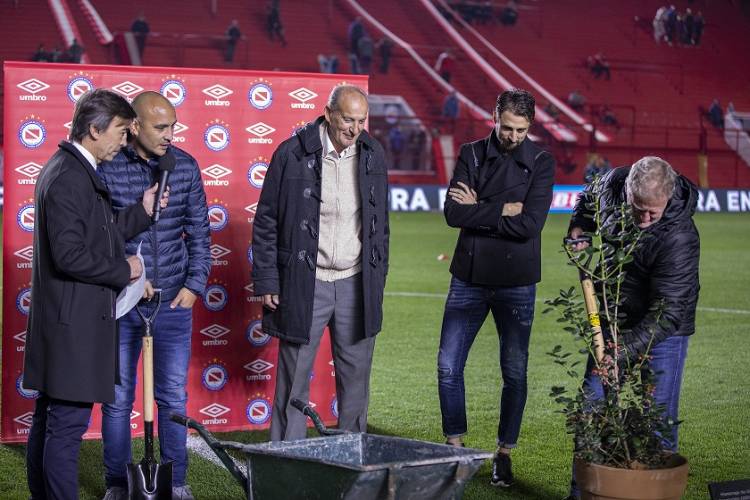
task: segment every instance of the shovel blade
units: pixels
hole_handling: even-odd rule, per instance
[[[127,471],[129,500],[171,500],[172,496],[172,461],[164,464],[143,461],[138,464],[127,464]]]

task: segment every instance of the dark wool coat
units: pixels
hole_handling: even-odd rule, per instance
[[[478,204],[464,205],[456,203],[446,194],[444,213],[448,226],[461,228],[450,270],[457,279],[476,285],[499,286],[522,286],[537,283],[541,278],[541,233],[551,204],[555,162],[551,154],[543,150],[528,138],[508,154],[502,155],[494,129],[489,137],[461,146],[450,187],[456,187],[460,181],[477,191]],[[503,204],[523,202],[522,214],[514,216],[501,216]]]
[[[63,141],[40,173],[35,190],[35,218],[32,272],[32,296],[27,331],[24,364],[24,387],[41,391],[53,398],[82,402],[113,402],[114,387],[118,379],[118,346],[115,316],[116,294],[129,283],[130,271],[124,252],[124,237],[131,237],[149,227],[150,219],[140,203],[114,216],[109,194],[89,163],[72,144]]]
[[[162,211],[158,222],[126,242],[126,253],[131,255],[136,253],[138,245],[142,241],[141,251],[146,267],[146,275],[155,288],[161,288],[161,300],[166,303],[174,299],[182,287],[186,287],[199,296],[203,295],[211,266],[209,226],[205,193],[198,164],[194,158],[177,147],[171,146],[170,150],[175,155],[176,165],[169,177],[169,204]],[[138,202],[144,191],[157,182],[158,160],[145,161],[130,147],[126,147],[110,162],[103,162],[97,169],[97,174],[110,192],[115,211],[120,211]]]
[[[622,339],[630,355],[646,352],[653,334],[653,346],[671,336],[687,336],[695,333],[695,315],[700,286],[699,277],[700,240],[698,232],[692,218],[697,206],[698,190],[686,177],[678,176],[674,193],[661,219],[647,228],[633,256],[633,261],[625,267],[625,277],[621,290],[623,299],[619,309],[624,319],[622,326]],[[610,219],[602,221],[603,225],[613,225],[617,211],[606,211],[607,207],[617,207],[626,201],[625,181],[631,167],[622,167],[611,171],[601,179],[602,209],[610,214]],[[577,202],[570,228],[577,226],[587,231],[593,231],[593,219],[585,216],[588,211],[585,204],[591,200],[591,185]],[[660,313],[653,307],[662,301],[663,305]]]
[[[253,261],[252,275],[255,295],[280,294],[280,305],[274,313],[264,308],[263,329],[265,333],[295,343],[308,343],[312,320],[317,256],[321,191],[322,147],[318,128],[325,118],[321,117],[310,123],[278,147],[273,156],[265,179],[254,222],[252,243]],[[364,130],[357,139],[362,231],[362,268],[364,315],[364,332],[367,337],[375,336],[381,330],[383,294],[388,266],[389,242],[387,170],[382,147]]]

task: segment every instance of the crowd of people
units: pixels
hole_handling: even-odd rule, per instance
[[[373,73],[372,67],[376,52],[380,60],[379,71],[383,74],[387,74],[389,70],[393,46],[393,42],[389,37],[385,35],[375,42],[367,30],[363,22],[361,17],[357,16],[350,24],[347,30],[349,69],[352,74],[369,74]]]
[[[52,51],[48,51],[43,43],[40,43],[31,58],[32,61],[37,62],[57,62],[80,63],[85,50],[75,37],[68,48],[64,51],[61,50],[59,46],[55,46]]]
[[[701,11],[694,14],[689,7],[683,12],[678,11],[674,5],[665,6],[660,7],[656,12],[652,22],[654,39],[656,43],[665,42],[671,46],[676,45],[681,45],[685,46],[694,45],[700,45],[705,25],[705,20]]]
[[[514,0],[510,0],[500,9],[496,9],[492,1],[488,0],[477,1],[471,0],[462,0],[449,3],[450,7],[465,21],[470,24],[479,24],[483,25],[490,24],[496,21],[506,26],[510,26],[515,25],[519,17],[518,8],[518,1]],[[447,19],[452,20],[453,14],[438,5],[441,12]]]

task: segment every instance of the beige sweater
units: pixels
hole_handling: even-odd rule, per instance
[[[321,141],[323,146],[322,159],[322,178],[320,219],[316,279],[324,281],[333,281],[343,279],[358,274],[361,270],[362,237],[361,216],[361,199],[359,190],[358,153],[355,144],[343,150],[339,156],[331,142],[327,132],[327,126],[324,122],[320,127]]]

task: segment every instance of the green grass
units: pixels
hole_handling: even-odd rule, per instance
[[[702,240],[701,277],[702,286],[696,333],[691,342],[682,390],[680,446],[692,466],[686,499],[707,499],[707,482],[750,478],[750,382],[747,367],[750,351],[746,337],[750,327],[750,216],[735,214],[701,214],[696,217]],[[392,220],[391,266],[385,303],[385,324],[377,343],[371,383],[370,431],[442,443],[436,379],[436,359],[445,294],[449,283],[448,260],[437,260],[438,254],[452,254],[457,232],[446,227],[440,214],[423,213],[411,214],[393,213]],[[529,365],[529,395],[518,449],[513,454],[517,485],[505,491],[489,486],[489,464],[483,466],[466,489],[466,499],[552,499],[565,497],[569,478],[571,439],[565,432],[562,419],[548,396],[548,388],[566,377],[545,353],[553,345],[570,341],[549,315],[542,315],[539,302],[532,337]],[[496,335],[490,319],[477,338],[466,368],[467,401],[469,425],[468,446],[493,450],[496,432],[500,383]],[[558,289],[576,284],[576,277],[557,250],[569,218],[564,215],[550,215],[544,235],[543,280],[538,289],[538,300],[553,297]],[[193,455],[188,479],[199,499],[241,498],[241,491],[226,470]],[[0,446],[0,499],[27,498],[22,446]],[[104,489],[100,442],[85,442],[81,455],[81,499],[101,498]],[[267,433],[238,433],[221,434],[222,439],[247,442],[265,440]],[[394,295],[393,292],[423,292],[441,295],[436,297]]]

